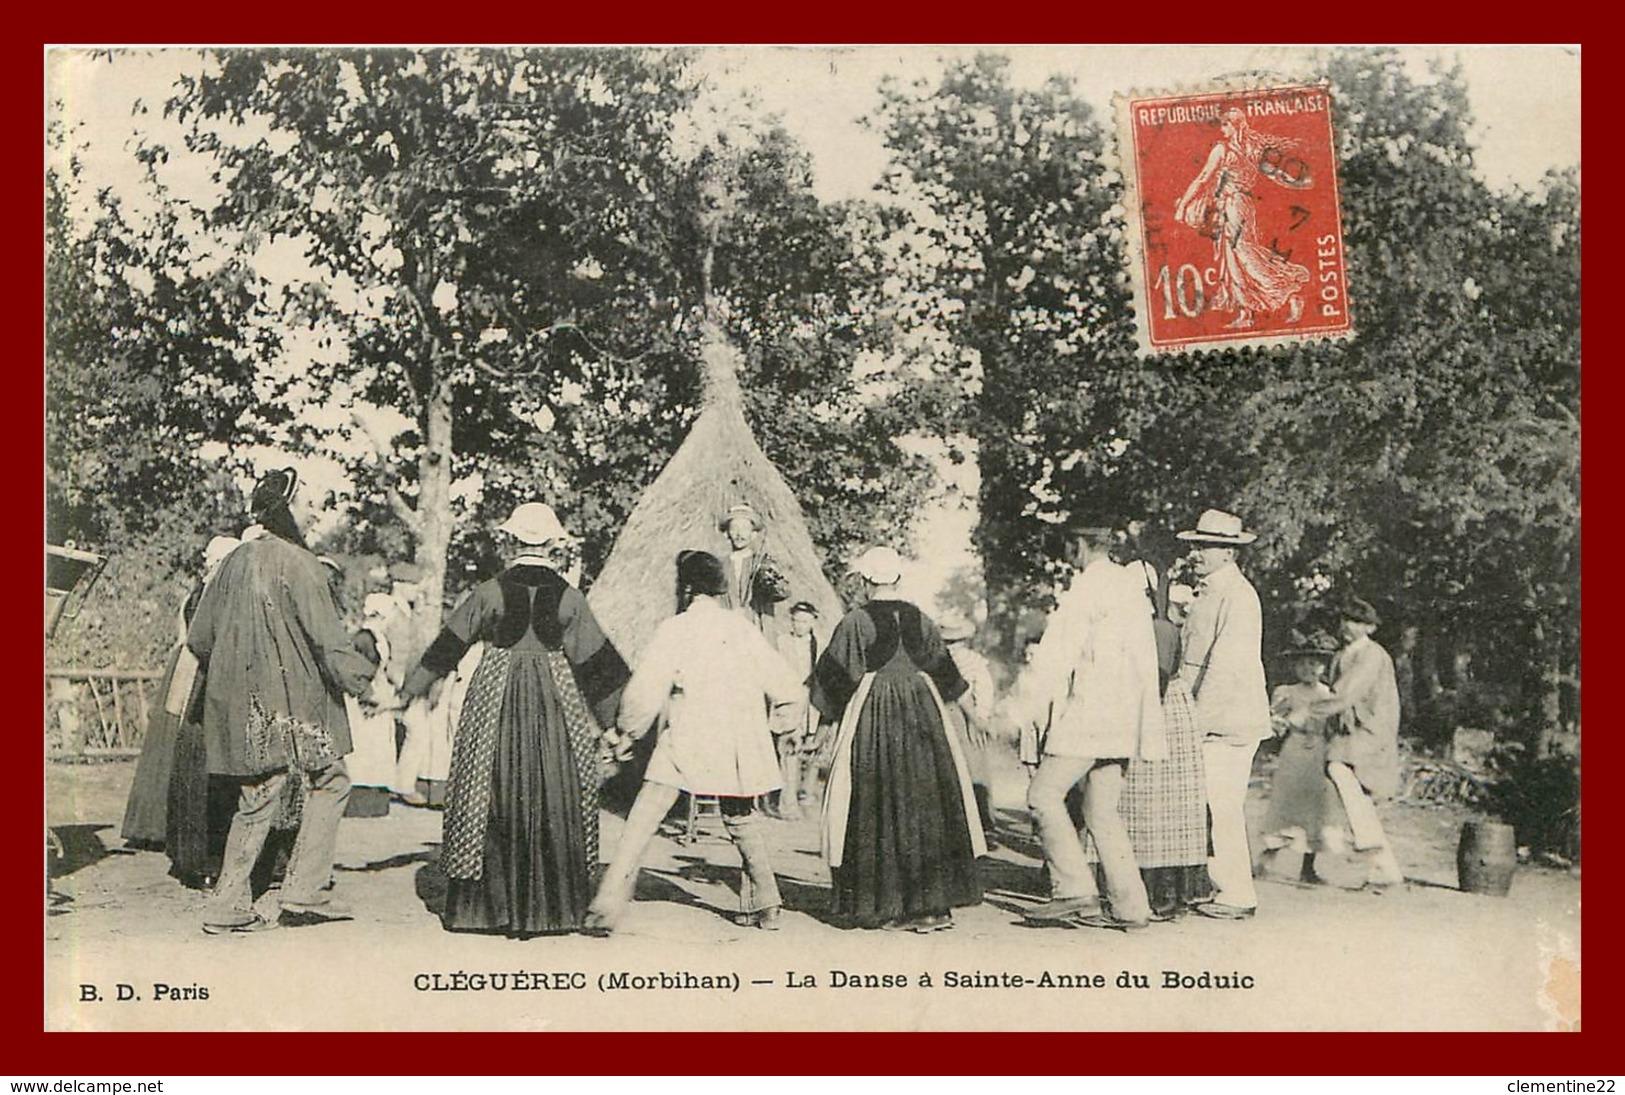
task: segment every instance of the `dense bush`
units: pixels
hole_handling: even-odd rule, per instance
[[[1487,810],[1515,828],[1518,846],[1528,848],[1533,855],[1554,854],[1578,863],[1580,855],[1580,778],[1578,757],[1557,753],[1537,755],[1515,743],[1498,746],[1491,759],[1495,776],[1486,805]]]

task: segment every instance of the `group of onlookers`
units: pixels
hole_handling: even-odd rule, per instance
[[[1268,855],[1292,846],[1305,854],[1300,877],[1315,882],[1313,850],[1339,847],[1346,816],[1374,891],[1404,880],[1373,803],[1397,791],[1398,694],[1392,662],[1370,636],[1379,621],[1370,603],[1349,596],[1337,610],[1344,645],[1295,638],[1294,682],[1267,693],[1260,598],[1236,564],[1239,550],[1257,539],[1235,515],[1212,509],[1177,537],[1190,545],[1189,566],[1197,585],[1184,596],[1160,595],[1153,569],[1139,561],[1123,565],[1110,558],[1118,533],[1109,525],[1074,524],[1068,531],[1075,570],[1017,687],[1018,717],[1040,743],[1027,799],[1042,841],[1052,898],[1027,912],[1028,919],[1132,930],[1191,911],[1219,920],[1251,919],[1258,906],[1245,806],[1258,747],[1274,735],[1285,737],[1265,840]],[[1082,786],[1081,826],[1066,798]],[[1107,894],[1102,899],[1086,845],[1091,846]]]

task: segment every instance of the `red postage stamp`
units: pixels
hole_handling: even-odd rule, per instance
[[[1323,84],[1230,88],[1176,94],[1120,96],[1116,99],[1119,147],[1126,187],[1131,264],[1140,352],[1153,354],[1234,346],[1274,345],[1311,339],[1347,337],[1352,334],[1330,96]]]

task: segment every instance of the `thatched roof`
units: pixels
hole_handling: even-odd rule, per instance
[[[714,328],[705,340],[701,363],[705,371],[705,405],[679,449],[644,493],[628,519],[588,596],[593,613],[627,661],[635,665],[655,626],[675,612],[675,556],[682,549],[702,549],[725,556],[730,546],[718,522],[729,506],[744,501],[753,506],[766,522],[762,548],[776,560],[791,586],[788,604],[805,599],[820,608],[820,631],[826,635],[845,609],[824,574],[800,505],[788,484],[758,445],[744,417],[736,376],[736,352]]]

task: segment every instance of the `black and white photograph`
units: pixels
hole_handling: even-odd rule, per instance
[[[432,46],[106,45],[45,48],[45,1028],[50,1031],[1578,1031],[1580,1027],[1580,48],[1565,46]]]

